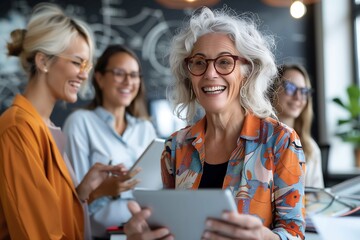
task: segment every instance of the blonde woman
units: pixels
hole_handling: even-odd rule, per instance
[[[270,95],[273,105],[276,110],[279,120],[295,130],[298,134],[301,140],[306,160],[306,164],[305,187],[316,187],[323,188],[324,184],[321,161],[321,153],[319,147],[312,137],[311,134],[311,128],[313,117],[312,89],[310,80],[306,69],[300,65],[292,64],[294,65],[283,65],[278,67],[278,77],[275,82]]]
[[[109,172],[122,175],[121,166],[108,166],[99,163],[93,166],[81,180],[79,185],[75,180],[70,163],[67,159],[63,148],[65,139],[60,128],[53,124],[50,117],[56,102],[60,100],[73,103],[77,100],[77,95],[80,86],[87,78],[92,65],[93,47],[93,41],[92,36],[85,23],[74,18],[68,17],[58,6],[51,4],[40,4],[35,6],[26,29],[15,29],[11,34],[11,38],[8,44],[8,55],[19,57],[21,63],[28,76],[28,83],[23,93],[16,96],[12,105],[0,116],[0,239],[90,239],[89,229],[87,228],[86,203],[90,193],[94,190],[109,176]]]

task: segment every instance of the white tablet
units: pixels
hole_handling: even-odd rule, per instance
[[[205,228],[205,222],[207,218],[220,218],[222,213],[225,211],[237,211],[235,202],[230,190],[213,189],[185,190],[141,190],[139,189],[134,191],[135,200],[139,203],[142,208],[149,208],[153,210],[148,222],[151,228],[155,228],[163,226],[168,228],[175,238],[180,240],[195,239],[201,239],[201,237]]]
[[[129,170],[130,173],[135,167],[141,167],[142,170],[136,175],[134,177],[135,179],[139,179],[140,183],[135,188],[157,189],[161,189],[163,187],[161,175],[161,162],[160,164],[161,155],[164,149],[164,145],[165,139],[155,138],[148,146]]]

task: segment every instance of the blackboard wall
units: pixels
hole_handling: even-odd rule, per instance
[[[95,33],[97,50],[97,57],[109,43],[122,43],[133,49],[141,59],[143,67],[149,101],[156,99],[165,99],[165,90],[171,78],[165,55],[169,45],[169,40],[176,29],[191,11],[187,10],[176,10],[164,8],[153,0],[103,0],[93,1],[73,0],[69,1],[63,0],[50,1],[59,4],[68,14],[74,14],[89,23]],[[314,5],[309,5],[306,15],[301,19],[296,20],[291,17],[288,8],[277,8],[266,5],[260,0],[223,0],[212,8],[221,7],[225,4],[240,13],[245,12],[252,12],[258,15],[261,24],[260,27],[262,31],[274,35],[277,43],[277,48],[275,52],[277,63],[302,63],[308,70],[316,90],[315,53]],[[33,6],[42,1],[30,0],[0,1],[0,112],[4,111],[11,103],[14,95],[22,90],[27,81],[16,58],[7,58],[5,45],[11,31],[19,27],[24,28],[29,14]],[[85,104],[91,93],[91,91],[77,103],[72,105],[60,103],[55,108],[52,119],[56,124],[61,126],[64,120],[70,111]],[[317,138],[317,133],[315,128],[313,137]]]

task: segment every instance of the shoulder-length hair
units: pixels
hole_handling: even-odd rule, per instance
[[[204,7],[195,12],[190,19],[180,31],[174,37],[171,43],[169,59],[171,70],[175,79],[169,89],[168,96],[175,106],[176,115],[181,118],[181,112],[186,110],[186,120],[191,122],[196,114],[196,108],[197,104],[196,99],[191,93],[191,84],[188,71],[183,60],[190,55],[195,42],[202,36],[209,33],[216,33],[227,34],[234,43],[242,58],[247,59],[247,64],[242,64],[241,67],[242,72],[245,77],[240,93],[240,103],[246,112],[250,112],[259,117],[262,118],[274,115],[273,109],[267,95],[268,86],[272,83],[277,71],[272,50],[275,46],[273,37],[262,35],[258,29],[255,19],[255,15],[251,15],[247,14],[239,15],[234,11],[227,7],[213,11],[206,7]]]
[[[295,119],[294,124],[294,129],[300,137],[303,148],[306,158],[306,159],[310,159],[310,157],[313,153],[313,148],[311,142],[312,137],[311,136],[311,129],[313,118],[313,105],[312,96],[310,95],[307,100],[307,102],[303,110],[299,116]],[[278,91],[283,85],[283,81],[284,81],[283,77],[286,71],[291,70],[295,70],[299,72],[304,76],[305,82],[305,86],[311,89],[311,82],[308,73],[304,67],[300,65],[296,64],[287,64],[278,66],[278,75],[271,89],[270,93],[270,97],[273,107],[277,105],[279,100],[277,96]]]
[[[146,104],[145,90],[145,86],[143,78],[141,64],[139,59],[135,53],[131,50],[123,45],[116,44],[114,45],[109,45],[98,59],[96,64],[94,68],[94,73],[92,81],[93,86],[95,91],[95,95],[93,99],[90,103],[87,108],[89,109],[93,109],[99,106],[103,106],[103,93],[97,82],[95,78],[95,73],[105,74],[107,67],[110,58],[116,54],[121,53],[125,53],[129,55],[136,60],[139,66],[140,78],[140,86],[137,94],[135,98],[126,109],[126,112],[132,115],[132,116],[147,119],[149,118],[149,116]]]

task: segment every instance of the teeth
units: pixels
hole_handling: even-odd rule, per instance
[[[79,82],[71,81],[70,80],[70,85],[75,88],[80,88],[81,84]]]
[[[121,89],[120,92],[123,93],[129,93],[132,92],[128,89]]]
[[[225,90],[225,87],[223,86],[215,86],[211,87],[205,87],[202,89],[206,92],[217,92]]]

